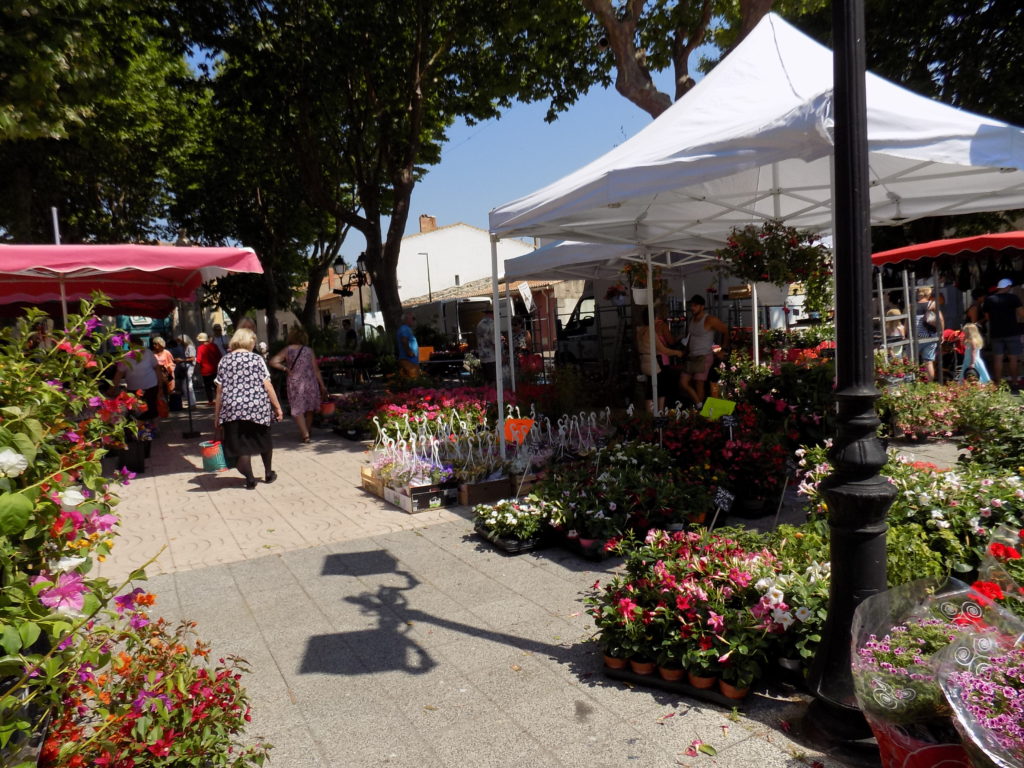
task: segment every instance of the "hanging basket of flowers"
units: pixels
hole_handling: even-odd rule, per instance
[[[760,226],[752,225],[734,229],[727,240],[726,246],[715,252],[726,263],[726,267],[732,275],[748,282],[767,282],[782,287],[791,283],[804,284],[805,310],[823,312],[831,307],[831,288],[832,260],[830,251],[815,233],[786,226],[782,222],[770,220]]]
[[[642,300],[637,298],[637,291],[643,291],[648,288],[648,278],[646,262],[630,261],[623,267],[622,272],[629,284],[633,290],[634,300],[638,303],[646,303],[646,297]],[[662,266],[653,266],[652,271],[654,294],[654,299],[657,300],[671,293],[667,280],[662,276]]]

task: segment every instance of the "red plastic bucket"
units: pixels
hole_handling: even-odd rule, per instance
[[[321,415],[328,416],[333,415],[335,411],[336,406],[334,401],[323,401],[320,406],[320,411]]]

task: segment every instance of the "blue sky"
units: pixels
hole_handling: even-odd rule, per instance
[[[500,118],[471,126],[459,121],[449,130],[449,140],[443,149],[441,163],[433,167],[414,189],[406,235],[417,233],[419,214],[436,216],[439,227],[461,222],[487,230],[489,210],[548,184],[600,156],[644,128],[652,120],[648,114],[610,88],[592,90],[553,123],[545,123],[546,103],[515,105]],[[344,250],[345,255],[362,250],[362,238],[353,232]],[[671,73],[658,73],[655,79],[661,89],[670,89]]]

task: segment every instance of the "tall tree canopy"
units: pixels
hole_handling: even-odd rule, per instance
[[[169,37],[156,7],[141,3],[48,1],[10,4],[0,13],[7,34],[0,36],[0,90],[6,103],[0,109],[0,130],[0,231],[21,242],[43,242],[52,240],[50,207],[60,211],[62,234],[70,241],[94,240],[101,242],[151,239],[168,233],[169,179],[194,126],[188,70],[178,43]]]
[[[195,42],[220,54],[262,121],[279,127],[291,146],[272,144],[268,151],[287,151],[300,172],[308,206],[361,233],[366,241],[366,262],[389,329],[397,328],[401,311],[396,272],[413,187],[426,166],[438,163],[446,129],[460,116],[471,122],[494,117],[516,100],[550,100],[549,118],[568,106],[593,83],[607,78],[588,16],[576,2],[561,0],[540,10],[529,0],[420,0],[416,2],[300,0],[267,3],[238,1],[191,8]],[[386,233],[383,228],[385,216],[391,216]]]

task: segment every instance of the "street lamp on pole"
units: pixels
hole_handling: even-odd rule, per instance
[[[428,282],[428,301],[432,302],[432,294],[430,274],[429,252],[418,252],[417,256],[418,255],[422,255],[426,257],[427,280]]]
[[[365,251],[359,255],[356,262],[357,272],[357,282],[359,306],[360,318],[360,335],[365,342],[365,322],[362,295],[362,287],[366,281],[366,272]]]

